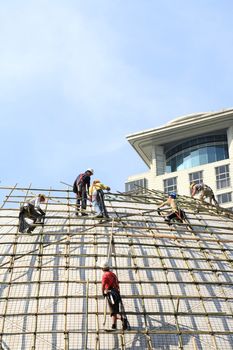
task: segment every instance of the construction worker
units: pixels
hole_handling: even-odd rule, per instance
[[[104,184],[99,181],[101,180],[95,179],[89,190],[89,194],[90,196],[89,198],[92,203],[93,203],[95,212],[96,212],[96,218],[109,218],[109,217],[104,201],[104,194],[103,190],[105,190],[110,191],[110,187],[105,185]]]
[[[35,229],[36,225],[34,224],[39,224],[43,225],[44,224],[45,212],[41,209],[40,204],[45,202],[46,198],[44,194],[39,194],[39,195],[26,202],[26,203],[21,206],[19,216],[19,232],[24,232],[27,228],[27,233],[30,233]],[[33,224],[29,224],[25,219],[29,219],[33,221]]]
[[[191,193],[191,197],[193,197],[197,194],[200,193],[200,195],[199,199],[203,202],[205,198],[209,198],[210,205],[211,203],[212,205],[212,200],[217,207],[218,205],[218,204],[217,200],[216,200],[212,189],[208,186],[204,184],[197,184],[193,183],[190,185]]]
[[[171,213],[165,217],[165,222],[167,222],[170,226],[172,220],[174,219],[180,222],[183,222],[185,215],[184,211],[179,208],[178,207],[176,197],[177,197],[175,192],[170,192],[172,193],[169,193],[168,199],[159,206],[157,210],[159,215],[160,215],[161,211],[160,208],[167,206],[171,207]]]
[[[122,322],[122,327],[125,331],[128,327],[128,321],[125,312],[120,311],[120,304],[123,305],[122,302],[120,294],[119,283],[117,276],[111,271],[110,272],[110,267],[108,262],[104,262],[102,265],[102,271],[104,272],[102,278],[102,291],[103,295],[107,298],[108,304],[111,312],[112,322],[112,330],[117,329],[117,319],[120,319]]]
[[[73,187],[73,192],[76,193],[77,200],[76,201],[77,207],[76,211],[76,215],[79,215],[80,207],[80,203],[81,205],[81,215],[83,216],[87,216],[86,210],[87,202],[87,195],[89,195],[90,181],[90,177],[94,174],[94,170],[90,168],[88,168],[85,172],[78,175],[74,182]]]

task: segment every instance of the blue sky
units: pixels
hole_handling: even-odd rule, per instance
[[[10,1],[0,1],[0,92],[1,126],[0,148],[1,156],[1,185],[12,185],[16,183],[26,187],[32,182],[34,187],[61,187],[60,180],[72,183],[77,174],[89,167],[95,168],[95,176],[116,190],[124,190],[124,182],[129,175],[146,171],[146,167],[125,139],[127,134],[161,125],[176,117],[190,113],[210,111],[232,107],[232,73],[233,29],[232,22],[233,2],[229,0],[71,0]]]

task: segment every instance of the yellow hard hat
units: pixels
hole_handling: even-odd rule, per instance
[[[47,200],[46,199],[46,196],[43,194],[39,194],[40,199],[43,201]]]
[[[192,189],[195,184],[194,181],[192,184],[191,182],[190,188]]]
[[[100,180],[99,179],[96,179],[92,182],[95,184],[96,183],[100,183]]]

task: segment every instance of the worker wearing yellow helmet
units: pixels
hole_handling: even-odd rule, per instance
[[[109,191],[110,189],[110,187],[101,183],[99,179],[95,179],[89,190],[89,194],[90,196],[89,198],[92,203],[93,203],[96,214],[96,218],[101,218],[106,217],[104,218],[109,218],[109,216],[105,205],[104,198],[104,194],[103,190],[105,190]]]

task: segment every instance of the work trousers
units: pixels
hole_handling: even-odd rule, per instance
[[[83,186],[81,183],[78,187],[77,199],[76,201],[77,207],[77,211],[81,210],[80,209],[80,203],[81,205],[81,209],[86,210],[87,202],[87,197],[86,186]]]
[[[184,217],[184,213],[183,211],[179,209],[178,211],[174,212],[173,212],[166,217],[170,220],[175,219],[177,220],[182,221],[183,221]]]
[[[22,206],[20,209],[19,218],[19,232],[23,232],[27,229],[30,228],[32,232],[33,231],[35,227],[27,222],[25,219],[27,219],[27,218],[33,221],[33,224],[35,224],[37,220],[38,221],[42,223],[44,222],[45,212],[41,209],[35,209],[34,205],[33,205],[29,203],[26,207]]]
[[[105,204],[104,199],[104,194],[103,190],[99,189],[101,190],[94,191],[96,192],[93,194],[94,199],[93,202],[94,208],[96,212],[98,215],[101,214],[106,217],[109,217]]]

